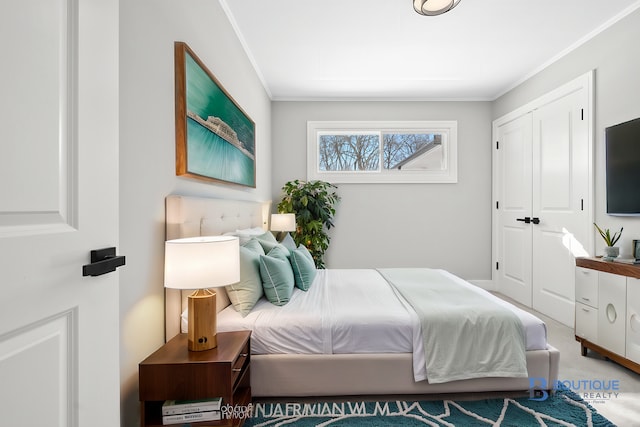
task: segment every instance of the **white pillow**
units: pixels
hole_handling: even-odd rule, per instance
[[[237,229],[234,231],[223,233],[223,235],[230,236],[234,236],[239,237],[239,243],[242,244],[248,242],[252,237],[256,237],[260,236],[265,233],[264,229],[260,227],[256,227],[252,228],[242,229]]]

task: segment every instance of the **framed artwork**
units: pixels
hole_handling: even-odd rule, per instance
[[[176,162],[176,175],[211,181],[230,183],[256,188],[255,138],[255,124],[234,100],[190,48],[184,42],[174,42],[175,68]]]

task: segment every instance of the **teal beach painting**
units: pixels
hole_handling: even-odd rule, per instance
[[[176,174],[206,180],[232,183],[252,187],[256,187],[255,158],[255,124],[225,90],[190,48],[184,42],[175,42],[176,113]]]

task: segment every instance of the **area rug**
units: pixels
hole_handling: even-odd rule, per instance
[[[468,427],[480,426],[523,427],[534,426],[616,427],[613,423],[606,419],[576,394],[570,391],[559,391],[545,400],[532,400],[526,397],[467,401],[456,401],[450,400],[432,401],[321,402],[315,403],[301,402],[279,403],[257,403],[253,405],[252,416],[246,420],[245,426],[256,427],[290,426],[315,427],[398,426],[427,426]]]

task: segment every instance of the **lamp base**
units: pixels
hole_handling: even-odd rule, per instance
[[[202,351],[211,349],[217,347],[216,326],[216,294],[207,289],[201,289],[193,292],[188,298],[188,349],[191,351]]]

